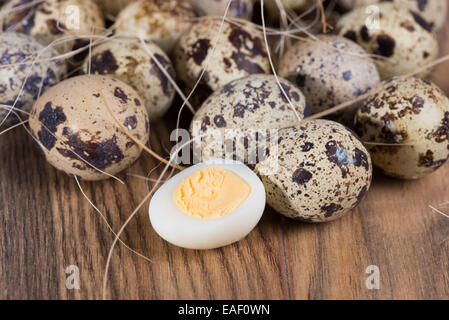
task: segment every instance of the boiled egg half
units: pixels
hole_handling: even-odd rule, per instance
[[[254,172],[241,162],[220,159],[206,161],[183,170],[163,184],[154,195],[150,203],[149,212],[151,223],[156,232],[165,240],[177,246],[192,249],[211,249],[229,245],[242,239],[257,225],[263,213],[265,206],[265,190],[261,181]]]

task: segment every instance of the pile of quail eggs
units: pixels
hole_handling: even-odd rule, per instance
[[[324,222],[336,219],[358,206],[369,190],[374,165],[388,176],[403,179],[416,179],[432,173],[443,165],[449,157],[449,100],[443,91],[427,79],[432,70],[429,65],[440,56],[437,36],[446,21],[447,0],[355,0],[323,1],[328,13],[339,17],[331,33],[310,35],[298,29],[287,42],[279,31],[283,23],[278,6],[280,2],[288,12],[305,16],[318,13],[318,2],[313,0],[263,0],[268,35],[266,39],[261,24],[261,0],[187,0],[47,0],[43,1],[3,0],[0,39],[0,122],[2,127],[16,125],[24,120],[37,145],[50,164],[66,173],[87,180],[106,179],[126,169],[140,157],[143,145],[149,142],[150,125],[157,121],[175,122],[182,100],[175,95],[188,96],[194,115],[185,110],[180,115],[192,121],[186,128],[194,141],[200,141],[199,150],[203,168],[221,158],[232,171],[231,161],[235,161],[235,173],[253,182],[251,201],[263,201],[263,205],[245,206],[254,219],[242,219],[238,234],[232,231],[236,224],[228,222],[229,233],[221,232],[220,240],[207,242],[215,236],[211,228],[221,228],[216,220],[199,222],[196,234],[184,232],[180,221],[186,219],[182,212],[166,221],[161,193],[168,202],[177,183],[165,184],[153,197],[149,213],[156,231],[168,241],[189,248],[213,248],[232,243],[246,236],[261,217],[265,203],[284,216],[308,222]],[[186,170],[171,178],[178,182],[187,177]],[[348,106],[335,112],[325,112],[348,101]],[[287,47],[279,52],[279,42]]]

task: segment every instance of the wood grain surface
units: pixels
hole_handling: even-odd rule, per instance
[[[244,241],[221,249],[206,251],[185,250],[171,245],[161,239],[152,229],[148,216],[148,202],[139,212],[126,229],[122,238],[130,247],[152,259],[150,263],[132,253],[122,245],[117,245],[112,257],[106,298],[115,299],[412,299],[418,298],[449,299],[449,239],[449,219],[432,211],[428,205],[437,206],[449,199],[449,164],[436,173],[417,181],[402,181],[387,178],[376,172],[372,187],[367,197],[355,211],[336,221],[327,224],[313,225],[288,220],[267,208],[259,225]],[[100,299],[102,295],[102,280],[108,252],[114,238],[102,219],[81,194],[75,180],[52,168],[38,152],[24,130],[21,128],[0,136],[0,299]],[[87,195],[105,216],[116,232],[151,188],[151,183],[126,174],[136,174],[156,178],[162,169],[151,157],[144,155],[136,164],[119,177],[125,181],[125,186],[113,180],[101,182],[80,182]],[[152,127],[151,146],[162,155],[169,146],[169,126],[162,121]],[[80,273],[80,290],[66,289],[66,268],[71,265],[79,266]],[[379,266],[380,273],[380,290],[366,289],[366,268],[371,265]],[[449,94],[449,63],[438,66],[432,79]],[[442,54],[449,54],[449,28],[440,35]]]

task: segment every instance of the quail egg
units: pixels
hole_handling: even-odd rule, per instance
[[[233,159],[252,164],[264,156],[264,139],[268,137],[271,129],[277,129],[297,124],[304,118],[306,110],[306,101],[301,91],[285,79],[280,79],[281,89],[274,75],[256,74],[232,81],[212,94],[204,103],[194,116],[190,129],[193,138],[199,138],[194,141],[195,152],[202,152],[197,156],[201,159],[222,158]],[[289,102],[295,107],[294,111]]]
[[[264,42],[262,33],[247,23],[240,26],[225,22],[220,32],[221,20],[203,20],[194,25],[189,31],[182,35],[175,50],[174,61],[175,69],[184,89],[188,94],[205,67],[205,72],[196,91],[198,96],[194,97],[192,104],[197,107],[213,92],[231,81],[251,74],[270,73],[270,66]],[[212,50],[216,44],[215,51]]]
[[[363,140],[381,145],[374,144],[369,146],[370,151],[374,164],[389,176],[406,179],[419,178],[434,171],[443,165],[449,157],[449,100],[443,92],[437,86],[430,82],[416,77],[405,79],[399,77],[384,83],[383,90],[372,95],[359,110],[356,116],[356,130],[361,136]]]
[[[192,27],[193,20],[197,15],[196,10],[188,0],[141,0],[130,4],[120,12],[117,18],[116,34],[131,37],[142,36],[144,39],[153,41],[168,54],[170,55],[181,34]]]
[[[260,176],[265,187],[267,202],[273,209],[288,217],[309,222],[324,222],[336,219],[359,204],[369,189],[372,176],[372,168],[370,156],[363,144],[354,133],[339,123],[321,119],[319,120],[305,120],[299,125],[279,130],[278,135],[269,137],[276,142],[277,147],[271,146],[268,157],[256,165],[255,170]]]
[[[14,31],[31,35],[46,44],[50,43],[65,36],[81,35],[100,34],[104,31],[104,23],[102,14],[97,5],[91,0],[51,0],[30,2],[29,0],[12,0],[4,5],[3,10],[14,10],[5,14],[3,22],[3,31]],[[72,41],[65,41],[55,46],[58,51],[64,53],[73,50],[81,48],[89,44],[90,39],[77,39]],[[81,61],[86,53],[75,56],[75,61]]]
[[[413,12],[422,16],[422,18],[426,20],[432,28],[439,29],[445,24],[448,4],[447,0],[389,0],[389,1],[412,10]],[[347,9],[352,9],[357,6],[365,6],[365,9],[368,5],[377,4],[387,0],[340,0],[340,4]]]
[[[90,68],[90,74],[108,74],[132,86],[142,98],[148,113],[150,121],[154,121],[163,116],[170,106],[173,100],[175,93],[174,87],[155,61],[151,57],[147,50],[151,52],[155,58],[171,77],[175,80],[175,74],[169,58],[159,47],[149,41],[144,45],[137,39],[114,39],[103,43],[92,49],[91,55],[91,59],[86,59],[83,65],[83,72],[87,74]]]
[[[100,180],[116,174],[130,166],[139,156],[142,150],[122,131],[108,111],[105,104],[107,104],[115,116],[129,132],[133,136],[144,144],[149,140],[149,122],[146,110],[140,97],[130,86],[114,78],[97,75],[82,75],[65,80],[47,90],[36,102],[30,116],[30,126],[31,132],[50,164],[58,169],[86,180]]]
[[[47,59],[59,55],[53,48],[47,48],[31,36],[26,35],[13,32],[0,33],[0,104],[13,106],[26,112],[30,111],[36,98],[49,87],[58,83],[66,72],[66,64],[59,60],[49,60]],[[9,109],[0,109],[0,124],[7,117],[4,123],[9,125],[20,122],[15,114],[11,113]],[[27,118],[24,113],[16,112],[23,119]],[[12,65],[7,68],[6,65]]]
[[[317,113],[333,107],[344,102],[349,101],[377,86],[380,81],[378,72],[374,63],[359,45],[343,37],[322,35],[313,41],[300,41],[293,45],[280,60],[279,74],[295,83],[304,93],[313,113]],[[352,127],[356,108],[347,108],[339,115],[332,118]]]
[[[197,8],[199,12],[207,16],[223,16],[227,6],[230,0],[216,0],[212,1],[208,0],[191,0],[192,4]],[[248,19],[252,18],[253,6],[254,0],[233,0],[230,4],[228,14],[230,16]]]
[[[340,34],[360,44],[368,53],[377,55],[383,57],[383,59],[378,59],[377,64],[380,75],[382,79],[388,79],[394,76],[404,75],[413,72],[418,68],[422,67],[434,61],[438,55],[438,45],[436,37],[427,23],[418,15],[404,7],[390,3],[382,3],[378,4],[380,10],[379,20],[367,24],[369,16],[364,7],[359,7],[344,15],[339,21],[337,25]],[[422,72],[421,77],[429,74],[431,70]]]
[[[163,184],[153,196],[149,208],[149,214],[152,225],[156,232],[165,240],[177,246],[192,249],[212,249],[228,245],[243,239],[257,224],[263,213],[265,205],[265,193],[263,184],[257,176],[245,165],[234,161],[216,159],[195,165],[182,171]]]

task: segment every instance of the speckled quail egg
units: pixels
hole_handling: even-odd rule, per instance
[[[343,16],[339,21],[337,25],[340,34],[358,43],[369,53],[375,54],[384,58],[377,60],[378,69],[382,79],[387,79],[394,76],[403,75],[413,72],[418,68],[422,67],[434,61],[438,55],[438,45],[436,37],[427,23],[418,15],[403,7],[390,3],[380,3],[378,6],[380,10],[378,25],[376,22],[366,24],[370,14],[365,13],[365,8],[361,7],[357,8]],[[431,72],[430,69],[420,75],[425,76]]]
[[[150,121],[154,121],[163,116],[170,106],[173,100],[175,93],[175,89],[167,77],[147,51],[150,51],[160,64],[174,80],[175,74],[169,58],[159,47],[148,41],[144,46],[138,39],[114,39],[103,43],[92,49],[91,55],[91,59],[86,59],[83,65],[83,72],[87,74],[89,70],[90,63],[90,74],[108,74],[132,86],[142,98],[148,113]]]
[[[256,226],[262,215],[265,207],[265,192],[263,184],[253,171],[243,164],[235,161],[214,159],[209,161],[197,164],[182,171],[164,183],[153,196],[150,203],[149,212],[151,222],[154,229],[162,238],[175,245],[191,249],[211,249],[229,245],[242,239]]]
[[[448,4],[447,0],[340,0],[340,4],[347,9],[352,9],[358,6],[363,6],[367,7],[368,5],[377,4],[385,1],[389,1],[394,3],[408,8],[418,14],[422,16],[429,24],[433,28],[437,29],[441,28],[444,24],[446,20],[446,16]]]
[[[114,17],[123,9],[131,3],[138,1],[136,0],[95,0],[105,16],[106,17]]]
[[[193,21],[197,16],[197,12],[191,3],[187,0],[143,0],[132,3],[120,12],[117,18],[116,34],[120,35],[133,37],[140,36],[147,40],[153,41],[167,53],[170,55],[179,38],[182,33],[191,28]]]
[[[278,135],[269,137],[277,142],[277,149],[272,145],[268,157],[256,165],[255,170],[260,176],[265,187],[267,202],[273,209],[288,217],[309,222],[324,222],[336,219],[359,204],[369,189],[372,176],[372,166],[370,157],[363,144],[354,133],[342,125],[333,121],[321,120],[306,120],[297,126],[279,130]]]
[[[175,50],[174,61],[175,69],[185,91],[189,94],[192,87],[196,82],[207,63],[207,68],[196,91],[197,95],[192,102],[196,108],[213,92],[231,81],[251,74],[270,73],[270,66],[264,42],[262,33],[249,24],[235,25],[225,22],[220,32],[221,20],[203,20],[194,25],[191,29],[182,36]],[[216,42],[215,52],[212,50]]]
[[[97,5],[91,0],[48,0],[32,4],[29,0],[11,0],[1,9],[6,10],[14,10],[5,15],[3,22],[3,31],[14,31],[31,35],[42,41],[43,43],[48,44],[64,36],[79,35],[102,34],[104,30],[104,23],[102,14]],[[71,41],[66,41],[55,46],[62,53],[81,48],[88,45],[90,40],[84,38]],[[85,56],[79,53],[74,60],[79,62]]]
[[[303,92],[311,107],[312,113],[317,113],[353,99],[377,86],[380,80],[375,64],[361,47],[355,43],[343,37],[335,36],[321,35],[314,41],[300,41],[293,45],[281,59],[279,67],[279,74],[295,83]],[[347,108],[340,114],[332,118],[346,125],[352,126],[356,108]]]
[[[273,75],[256,74],[232,81],[212,94],[204,103],[194,116],[190,129],[192,137],[195,138],[196,152],[201,151],[201,159],[220,158],[234,159],[255,165],[259,158],[264,158],[265,140],[270,135],[270,129],[276,129],[297,124],[304,118],[306,110],[306,101],[301,91],[285,79],[279,78],[282,90]],[[295,109],[293,110],[289,102],[290,101]]]
[[[197,8],[198,12],[203,14],[207,16],[223,16],[227,6],[230,0],[190,0],[195,7]],[[252,15],[253,10],[253,6],[254,0],[233,0],[230,4],[228,12],[228,16],[250,19]]]
[[[382,91],[372,95],[358,112],[356,116],[356,129],[364,141],[388,145],[368,145],[374,164],[382,170],[387,175],[399,178],[410,179],[419,178],[434,171],[443,165],[449,156],[449,100],[437,86],[430,82],[416,77],[407,79],[395,78],[385,83]]]
[[[0,104],[13,106],[26,112],[30,111],[36,98],[49,87],[59,82],[66,71],[66,67],[65,63],[59,60],[44,60],[58,55],[55,49],[49,48],[45,50],[45,46],[32,37],[27,35],[13,32],[0,33]],[[17,116],[12,113],[7,109],[0,109],[0,123],[8,116],[4,123],[8,125],[19,122]],[[21,119],[26,119],[27,115],[21,112],[17,112]],[[13,65],[9,67],[4,67],[7,65]]]
[[[130,166],[139,156],[142,149],[136,144],[120,129],[107,109],[106,104],[112,111],[115,117],[128,129],[129,133],[144,144],[149,140],[149,122],[147,113],[142,101],[134,89],[121,81],[110,77],[98,75],[82,75],[65,80],[47,90],[36,102],[32,110],[30,118],[30,131],[51,165],[69,174],[73,174],[86,180],[100,180],[116,174]]]

